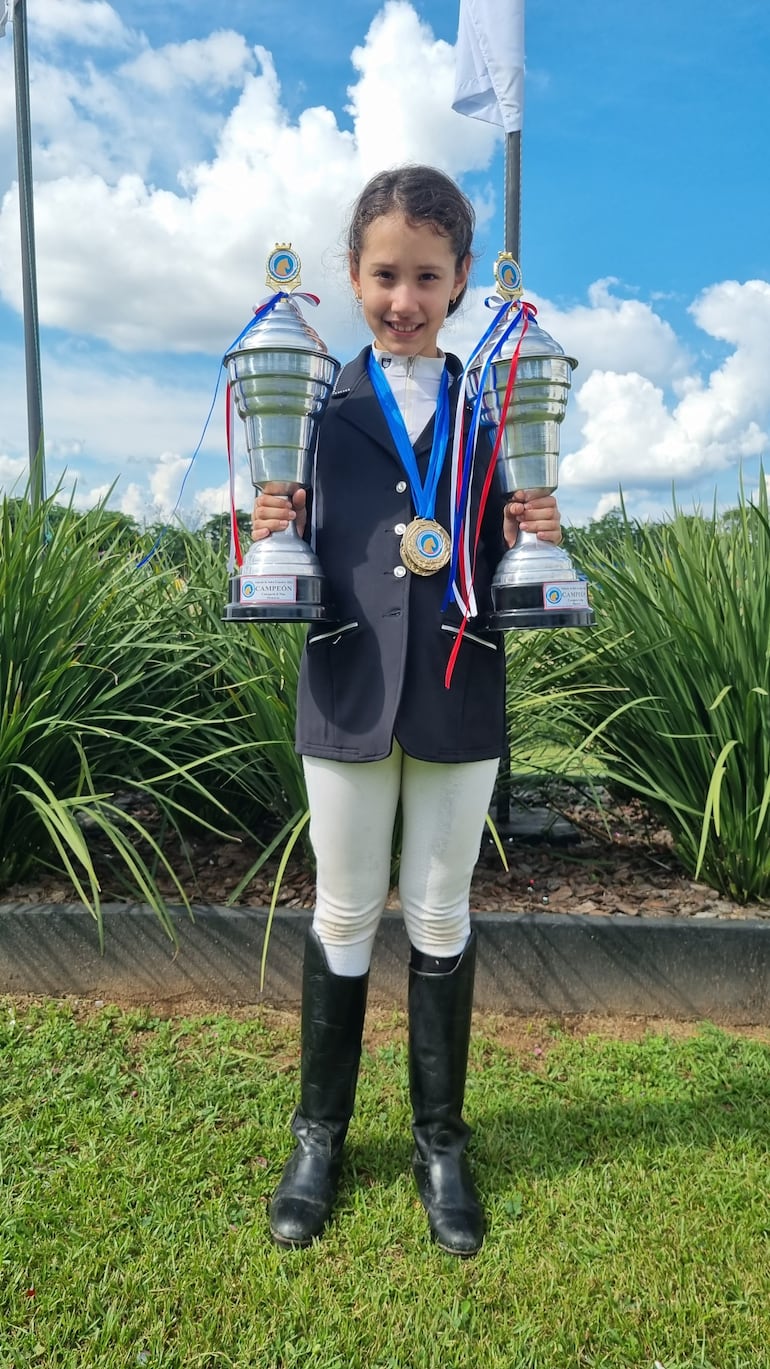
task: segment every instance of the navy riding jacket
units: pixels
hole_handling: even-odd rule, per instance
[[[334,606],[335,620],[310,626],[301,665],[297,709],[296,748],[301,754],[354,762],[382,759],[390,753],[394,737],[409,756],[432,762],[462,762],[497,758],[505,751],[505,661],[502,634],[483,632],[473,618],[466,629],[449,690],[445,686],[445,672],[462,618],[454,602],[442,611],[449,567],[429,576],[414,575],[403,566],[399,553],[401,534],[414,515],[407,478],[367,373],[368,347],[343,369],[320,424],[313,494],[315,545],[327,582],[328,599]],[[489,587],[496,565],[504,551],[502,497],[494,481],[482,526],[474,582],[480,615],[489,607]],[[491,449],[482,430],[474,477],[472,508],[475,519]],[[439,480],[435,517],[450,528],[450,462],[447,458]],[[433,434],[433,418],[414,444],[421,476],[425,478]],[[452,414],[457,403],[462,363],[448,354]]]

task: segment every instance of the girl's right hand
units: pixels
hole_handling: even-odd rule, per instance
[[[285,530],[291,521],[295,521],[298,535],[303,538],[307,519],[306,505],[307,495],[304,489],[300,488],[292,496],[264,493],[259,494],[255,499],[252,512],[251,530],[254,541],[262,540],[272,533]]]

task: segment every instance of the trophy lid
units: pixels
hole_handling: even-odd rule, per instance
[[[289,296],[278,301],[263,317],[257,319],[233,350],[296,350],[326,353],[328,349],[318,334],[303,316],[297,300]]]
[[[564,356],[574,370],[578,364],[577,360],[566,356],[564,349],[535,319],[530,316],[526,332],[523,338],[520,351],[521,356],[531,357]],[[520,332],[521,324],[519,329],[513,334],[514,344]]]
[[[525,315],[523,311],[521,319],[503,344],[496,358],[503,361],[511,358],[521,339],[519,357],[530,359],[545,359],[551,357],[564,357],[574,371],[578,364],[575,358],[567,357],[562,346],[537,322],[533,312],[527,312],[525,332]],[[521,304],[523,289],[521,271],[511,254],[500,252],[495,263],[494,272],[499,300],[510,300],[510,308],[503,315],[479,357],[477,365],[482,365],[499,340],[500,336],[509,326],[518,308],[527,309],[526,304]]]
[[[273,287],[274,292],[283,292],[283,296],[260,316],[259,311],[273,296],[254,309],[258,317],[232,350],[231,354],[243,351],[268,350],[288,350],[327,353],[327,346],[303,316],[298,300],[291,293],[301,282],[300,275],[301,265],[299,256],[290,244],[278,243],[272,250],[268,258],[266,283]],[[301,296],[313,303],[319,302],[314,296]]]
[[[564,358],[573,370],[579,365],[576,359],[566,355],[564,349],[530,314],[523,337],[524,316],[506,339],[495,359],[501,361],[509,360],[513,355],[520,340],[521,344],[519,354],[520,359],[531,359]],[[476,363],[480,367],[499,341],[500,335],[511,323],[511,314],[518,306],[513,304],[510,311],[504,315],[488,340]]]

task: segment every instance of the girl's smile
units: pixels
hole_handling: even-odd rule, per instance
[[[350,264],[351,279],[377,347],[397,355],[438,356],[437,337],[446,317],[450,302],[465,286],[470,266],[470,256],[458,266],[449,238],[438,232],[428,223],[411,224],[398,210],[375,218],[367,227],[359,260]]]

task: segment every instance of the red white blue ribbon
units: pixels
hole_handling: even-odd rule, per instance
[[[471,355],[462,375],[453,446],[451,499],[454,512],[450,581],[443,608],[454,598],[462,614],[463,619],[450,656],[445,676],[445,686],[449,688],[467,621],[479,614],[473,584],[483,518],[491,487],[508,411],[512,398],[521,346],[531,318],[536,315],[536,307],[524,301],[517,305],[505,300],[492,323]],[[470,493],[476,456],[478,433],[482,421],[484,389],[489,368],[521,321],[522,327],[510,364],[509,375],[499,421],[479,500],[475,537],[471,547]],[[467,438],[463,443],[465,398],[468,374],[474,362],[498,327],[501,331],[481,368]],[[488,307],[495,307],[501,302],[493,295],[486,302]],[[507,312],[515,311],[513,317],[503,326]]]
[[[478,611],[473,586],[470,540],[469,500],[476,457],[478,433],[482,422],[484,390],[489,369],[504,344],[524,318],[519,347],[527,328],[528,320],[536,314],[534,306],[525,302],[516,305],[493,296],[486,300],[487,307],[498,308],[494,318],[468,359],[461,378],[452,448],[451,475],[452,543],[449,583],[443,605],[445,609],[453,597],[464,616],[475,617]],[[465,401],[469,374],[481,353],[498,329],[499,333],[482,366],[467,435],[465,431]],[[515,310],[506,324],[505,316]]]

